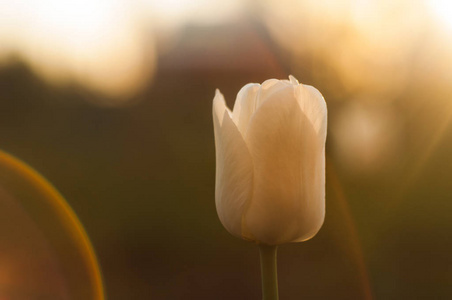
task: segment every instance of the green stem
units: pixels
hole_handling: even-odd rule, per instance
[[[278,292],[277,269],[277,246],[272,246],[259,244],[261,268],[262,288],[263,300],[278,300]]]

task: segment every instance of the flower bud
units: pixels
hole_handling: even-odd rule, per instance
[[[313,237],[323,224],[325,212],[325,146],[327,126],[327,111],[326,104],[320,92],[311,86],[301,84],[291,75],[288,80],[270,79],[261,84],[247,84],[239,91],[232,113],[227,107],[223,96],[217,89],[213,104],[213,114],[216,154],[216,182],[215,191],[216,207],[219,218],[225,228],[232,234],[238,237],[264,244],[273,245],[307,240]]]

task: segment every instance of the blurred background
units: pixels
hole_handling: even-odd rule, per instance
[[[235,238],[223,228],[217,217],[214,203],[215,155],[211,107],[215,89],[220,88],[231,108],[240,88],[247,83],[294,75],[300,82],[317,87],[325,97],[329,112],[327,147],[326,220],[320,232],[309,242],[281,246],[278,252],[280,299],[452,299],[452,127],[452,3],[446,0],[391,1],[387,0],[268,0],[264,1],[178,0],[58,0],[22,1],[0,0],[0,148],[14,155],[38,170],[62,193],[89,235],[99,262],[107,299],[259,299],[261,295],[258,249],[255,245]],[[9,273],[4,264],[0,266],[0,288],[5,289]]]

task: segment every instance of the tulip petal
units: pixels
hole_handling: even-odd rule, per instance
[[[291,85],[289,81],[285,80],[270,79],[263,82],[258,92],[257,99],[257,108],[264,103],[267,99],[271,98],[273,94],[277,93],[281,90],[286,88]]]
[[[215,96],[213,102],[213,111],[214,121],[216,116],[220,126],[221,127],[223,120],[224,112],[229,110],[226,105],[224,97],[218,89],[216,89],[215,94]]]
[[[297,88],[296,95],[300,106],[305,115],[310,121],[315,130],[319,136],[319,143],[324,144],[326,140],[327,126],[327,110],[326,103],[321,93],[317,89],[312,86],[300,84]]]
[[[311,120],[321,120],[323,116],[308,118],[301,108],[298,99],[298,86],[291,84],[292,88],[278,89],[269,94],[251,119],[246,138],[247,145],[253,159],[254,174],[253,187],[253,197],[247,208],[244,222],[246,231],[251,232],[256,240],[263,243],[272,245],[309,239],[318,231],[323,223],[325,208],[325,184],[324,145],[319,141],[322,137],[318,132]],[[313,100],[302,98],[303,102]]]
[[[236,99],[233,110],[232,117],[234,122],[238,128],[243,137],[245,136],[249,121],[251,117],[254,113],[256,109],[256,105],[257,93],[259,89],[260,85],[255,83],[251,83],[244,86],[239,92]]]
[[[232,234],[241,238],[251,238],[242,233],[242,219],[245,208],[252,196],[253,174],[252,160],[244,139],[230,116],[230,112],[226,106],[223,95],[217,92],[213,102],[213,114],[216,152],[216,186],[215,195],[217,212],[220,220],[225,228]]]
[[[299,83],[297,79],[293,76],[291,75],[289,75],[289,79],[290,83],[292,83],[294,85],[299,85]]]

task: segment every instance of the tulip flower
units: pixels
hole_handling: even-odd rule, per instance
[[[217,90],[213,103],[213,114],[216,154],[216,177],[215,196],[217,213],[222,224],[231,234],[246,240],[253,241],[260,245],[264,299],[277,299],[276,264],[276,246],[284,243],[305,241],[313,237],[319,230],[323,224],[325,212],[325,146],[327,126],[327,111],[326,104],[320,92],[312,86],[300,84],[292,75],[288,80],[269,79],[260,85],[252,83],[246,85],[239,91],[232,112],[226,105],[223,95]]]

